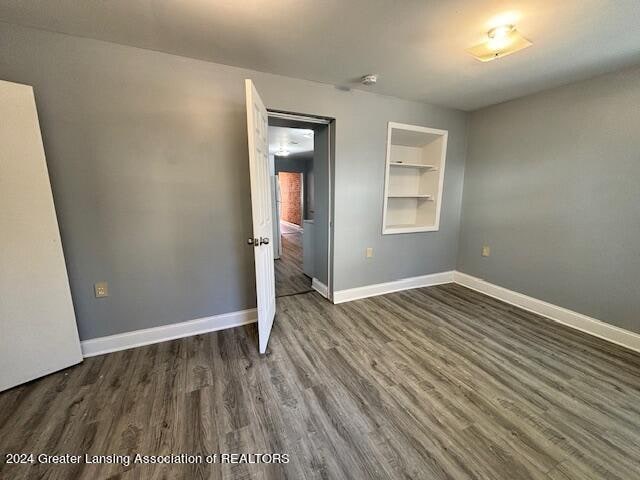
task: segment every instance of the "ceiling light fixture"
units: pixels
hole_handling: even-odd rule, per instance
[[[282,147],[280,147],[280,148],[276,153],[275,155],[278,156],[283,156],[285,157],[289,155],[290,153],[289,151]]]
[[[511,38],[510,38],[515,29],[513,25],[502,25],[493,28],[487,32],[488,39],[487,46],[495,51],[499,51],[505,48],[510,42]]]
[[[312,130],[306,130],[302,135],[306,138],[313,138],[314,134],[314,131]]]
[[[521,35],[516,29],[514,25],[508,24],[495,26],[487,32],[487,39],[483,42],[466,50],[470,54],[480,61],[485,62],[517,52],[532,45],[532,43]]]

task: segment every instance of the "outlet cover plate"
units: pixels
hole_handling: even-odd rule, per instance
[[[101,298],[108,297],[109,295],[108,283],[106,282],[99,282],[94,285],[95,298]]]

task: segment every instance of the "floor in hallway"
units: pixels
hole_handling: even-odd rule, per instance
[[[298,294],[311,291],[311,284],[312,280],[303,273],[303,265],[302,230],[297,230],[283,224],[281,237],[282,247],[282,254],[280,259],[275,260],[275,283],[276,297]]]

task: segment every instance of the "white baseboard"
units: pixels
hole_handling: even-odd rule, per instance
[[[349,289],[334,292],[333,303],[337,304],[359,299],[405,290],[454,282],[570,327],[638,352],[640,352],[640,335],[573,311],[499,286],[473,276],[457,271],[449,271]],[[88,357],[194,335],[216,331],[257,322],[257,313],[255,309],[251,309],[177,323],[82,341],[81,345],[83,356]],[[312,288],[325,297],[329,296],[327,286],[313,277]]]
[[[81,342],[83,356],[88,357],[137,347],[200,334],[231,328],[255,322],[257,321],[257,313],[256,309],[247,310],[234,312],[156,327],[86,340]]]
[[[333,303],[337,304],[359,299],[410,289],[430,286],[454,282],[552,320],[562,324],[627,348],[640,352],[640,334],[635,333],[609,324],[602,321],[576,312],[499,286],[458,271],[450,271],[403,279],[395,281],[336,291],[334,292]]]
[[[317,292],[323,296],[323,297],[328,298],[328,286],[318,280],[315,276],[312,280],[312,289],[316,290]]]
[[[479,278],[458,271],[454,272],[454,282],[518,307],[545,317],[562,324],[627,348],[640,352],[640,335],[568,309],[522,294],[488,282]]]
[[[333,303],[337,304],[359,299],[400,291],[410,289],[430,286],[453,282],[454,275],[454,271],[449,271],[414,277],[407,278],[394,281],[337,291],[334,292]]]

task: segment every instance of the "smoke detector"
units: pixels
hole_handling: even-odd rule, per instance
[[[366,75],[361,78],[361,82],[362,84],[367,86],[374,85],[377,83],[378,76],[375,74],[370,74]]]

